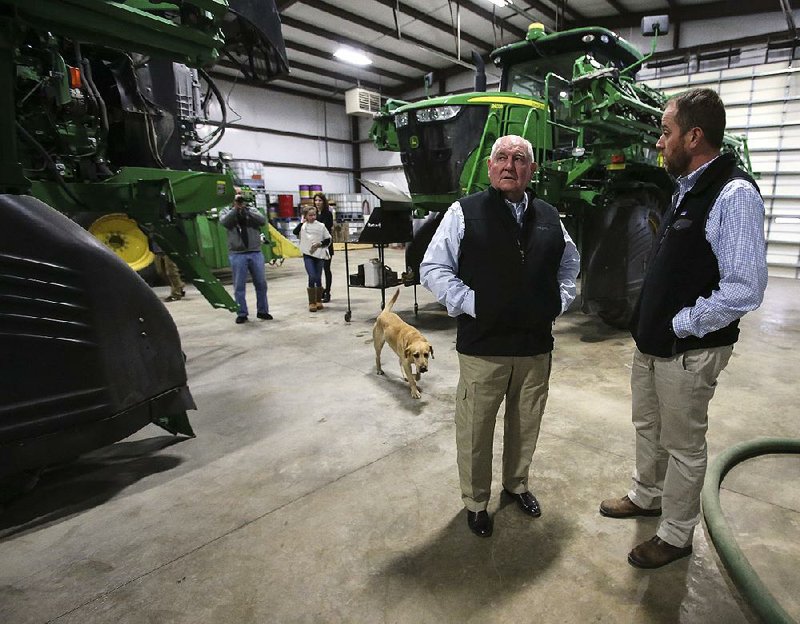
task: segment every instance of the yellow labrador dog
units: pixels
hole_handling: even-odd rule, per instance
[[[373,329],[373,339],[376,356],[377,375],[384,375],[381,365],[381,353],[384,343],[388,343],[394,352],[398,355],[401,368],[405,378],[409,382],[412,398],[419,399],[421,395],[416,383],[420,378],[420,374],[428,371],[428,358],[433,359],[433,348],[418,330],[405,322],[396,314],[392,312],[392,308],[398,297],[401,290],[397,289],[385,308],[376,319]],[[412,363],[416,368],[416,375],[412,374]]]

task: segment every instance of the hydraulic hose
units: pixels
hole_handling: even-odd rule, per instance
[[[17,120],[15,123],[17,130],[24,140],[27,142],[39,152],[45,161],[46,168],[50,171],[53,180],[76,205],[86,208],[86,204],[75,195],[62,178],[56,164],[47,151]]]
[[[724,451],[712,464],[707,473],[702,494],[702,508],[711,539],[727,571],[740,593],[761,621],[773,624],[796,624],[795,620],[791,618],[775,599],[763,583],[738,546],[731,530],[724,518],[720,503],[719,492],[721,484],[727,472],[737,464],[747,459],[767,454],[800,454],[800,440],[781,438],[763,438],[738,444]]]

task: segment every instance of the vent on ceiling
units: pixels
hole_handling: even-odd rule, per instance
[[[380,110],[381,98],[379,93],[371,91],[358,87],[349,90],[345,92],[345,106],[347,114],[371,117]]]

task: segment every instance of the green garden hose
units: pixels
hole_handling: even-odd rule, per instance
[[[775,454],[800,453],[800,440],[781,438],[764,438],[737,444],[720,454],[708,470],[702,493],[702,503],[704,516],[711,539],[728,573],[744,599],[761,620],[770,624],[797,624],[774,598],[750,564],[738,546],[731,530],[724,518],[720,503],[719,490],[724,477],[733,466],[747,459],[767,454]]]

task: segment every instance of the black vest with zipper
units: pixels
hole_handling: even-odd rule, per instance
[[[678,339],[671,330],[672,319],[682,308],[694,306],[699,297],[706,297],[719,288],[720,278],[718,260],[705,236],[707,218],[719,194],[726,184],[734,179],[744,179],[758,188],[753,179],[736,165],[735,158],[729,154],[723,154],[711,163],[673,211],[664,219],[654,248],[649,258],[647,271],[631,323],[631,331],[637,347],[644,354],[659,357],[668,357],[694,349],[702,349],[732,345],[738,340],[738,320],[701,338],[694,336]]]
[[[552,323],[561,311],[560,290],[557,275],[565,245],[558,213],[554,207],[528,193],[528,205],[521,228],[498,190],[491,188],[460,200],[465,222],[464,237],[460,246],[459,277],[475,291],[476,319],[464,313],[459,316],[456,349],[461,354],[484,356],[531,356],[550,352],[553,348]]]

